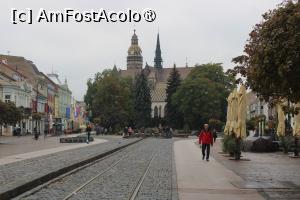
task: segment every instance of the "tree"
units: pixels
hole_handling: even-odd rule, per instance
[[[208,123],[210,128],[213,128],[217,130],[215,131],[221,131],[223,127],[224,124],[219,120],[217,119],[209,119]]]
[[[245,84],[267,101],[271,101],[275,102],[280,101],[288,101],[287,106],[284,106],[283,110],[288,116],[287,132],[291,133],[291,128],[290,123],[291,119],[291,115],[296,113],[295,107],[291,106],[291,102],[295,103],[300,101],[300,85],[299,83],[300,75],[300,12],[300,1],[288,0],[290,1],[285,1],[275,9],[268,12],[263,15],[263,21],[255,26],[253,31],[249,34],[250,36],[244,50],[245,54],[232,59],[237,66],[232,70],[229,70],[228,73],[242,76],[238,80],[238,82],[243,82],[243,77],[246,77]],[[298,150],[297,146],[298,142],[297,136],[295,139],[295,155],[298,155]]]
[[[234,85],[234,81],[233,77],[226,75],[223,71],[221,64],[217,63],[208,63],[210,64],[198,65],[193,69],[185,80],[181,84],[176,92],[172,97],[172,102],[174,106],[178,107],[179,111],[183,113],[184,121],[190,128],[197,129],[204,123],[208,123],[208,120],[212,118],[221,120],[225,122],[226,112],[226,99],[229,93]]]
[[[20,110],[16,107],[14,103],[11,102],[5,103],[1,101],[0,102],[0,114],[1,112],[0,119],[0,125],[4,125],[2,124],[9,125],[14,125],[21,120],[22,116]]]
[[[172,97],[176,92],[181,83],[181,80],[180,75],[177,69],[175,63],[174,66],[172,70],[168,79],[166,92],[167,94],[166,102],[167,100],[166,109],[166,115],[165,117],[168,125],[175,128],[182,128],[183,126],[183,116],[181,112],[179,111],[178,107],[173,104],[172,103]]]
[[[133,102],[134,102],[133,106],[135,123],[138,128],[145,127],[149,125],[150,125],[151,119],[151,100],[150,89],[149,87],[147,78],[143,70],[141,73],[137,74],[134,81],[133,98]]]
[[[239,75],[242,77],[246,77],[246,80],[239,78],[237,82],[245,82],[251,89],[263,97],[267,102],[271,99],[276,100],[280,100],[285,99],[292,102],[300,102],[300,86],[299,82],[300,78],[300,16],[300,2],[288,0],[281,4],[275,9],[268,12],[263,15],[263,21],[255,26],[253,30],[249,35],[250,37],[244,49],[245,54],[237,57],[233,58],[233,62],[236,63],[236,68],[227,72],[235,75]]]
[[[112,127],[114,131],[119,128],[128,124],[132,117],[132,100],[131,95],[132,81],[130,78],[126,78],[120,77],[116,71],[109,70],[105,70],[101,73],[96,73],[94,80],[89,79],[87,84],[88,86],[87,92],[84,99],[86,103],[89,110],[92,111],[92,118],[101,118],[101,124],[107,128]]]

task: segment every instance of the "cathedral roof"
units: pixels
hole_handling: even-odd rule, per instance
[[[166,92],[167,84],[162,82],[161,82],[157,84],[156,84],[155,88],[152,90],[151,91],[151,101],[154,102],[165,102],[166,100],[166,96],[167,98]]]
[[[158,69],[161,71],[157,72],[160,74],[160,80],[157,81],[162,82],[167,82],[168,79],[171,72],[173,68],[173,67],[171,68],[166,68]],[[190,72],[194,67],[177,67],[175,68],[179,71],[181,78],[181,79],[185,79]],[[127,77],[126,76],[134,77],[137,71],[135,70],[137,69],[129,69],[127,70],[120,70],[121,76]],[[155,68],[151,66],[149,66],[149,70],[150,70],[149,74],[153,77],[153,74],[155,74]]]

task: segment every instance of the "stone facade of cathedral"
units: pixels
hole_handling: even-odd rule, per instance
[[[142,51],[138,43],[138,38],[134,29],[134,33],[131,40],[131,45],[128,50],[127,63],[127,70],[120,70],[121,76],[129,76],[134,78],[135,75],[143,70],[146,74],[148,78],[149,83],[151,90],[151,98],[152,106],[151,104],[152,112],[152,117],[159,117],[164,118],[165,115],[166,97],[167,80],[173,67],[167,67],[163,66],[163,62],[161,54],[159,34],[157,36],[156,48],[155,53],[154,62],[154,66],[151,66],[146,63],[143,69],[143,62]],[[182,67],[175,67],[179,72],[181,76],[181,79],[185,79],[190,72],[194,67],[188,67],[186,63],[186,66]]]

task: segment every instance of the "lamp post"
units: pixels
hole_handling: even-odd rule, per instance
[[[264,109],[263,102],[263,97],[261,96],[259,96],[259,111],[260,109],[259,118],[259,135],[261,138],[264,134],[265,120],[263,112],[263,107]]]

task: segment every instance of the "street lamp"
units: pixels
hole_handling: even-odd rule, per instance
[[[263,97],[261,96],[259,96],[259,106],[260,106],[259,108],[260,112],[258,122],[259,120],[259,135],[261,138],[264,134],[265,124],[265,117],[263,113],[263,107],[264,109],[263,102]]]

